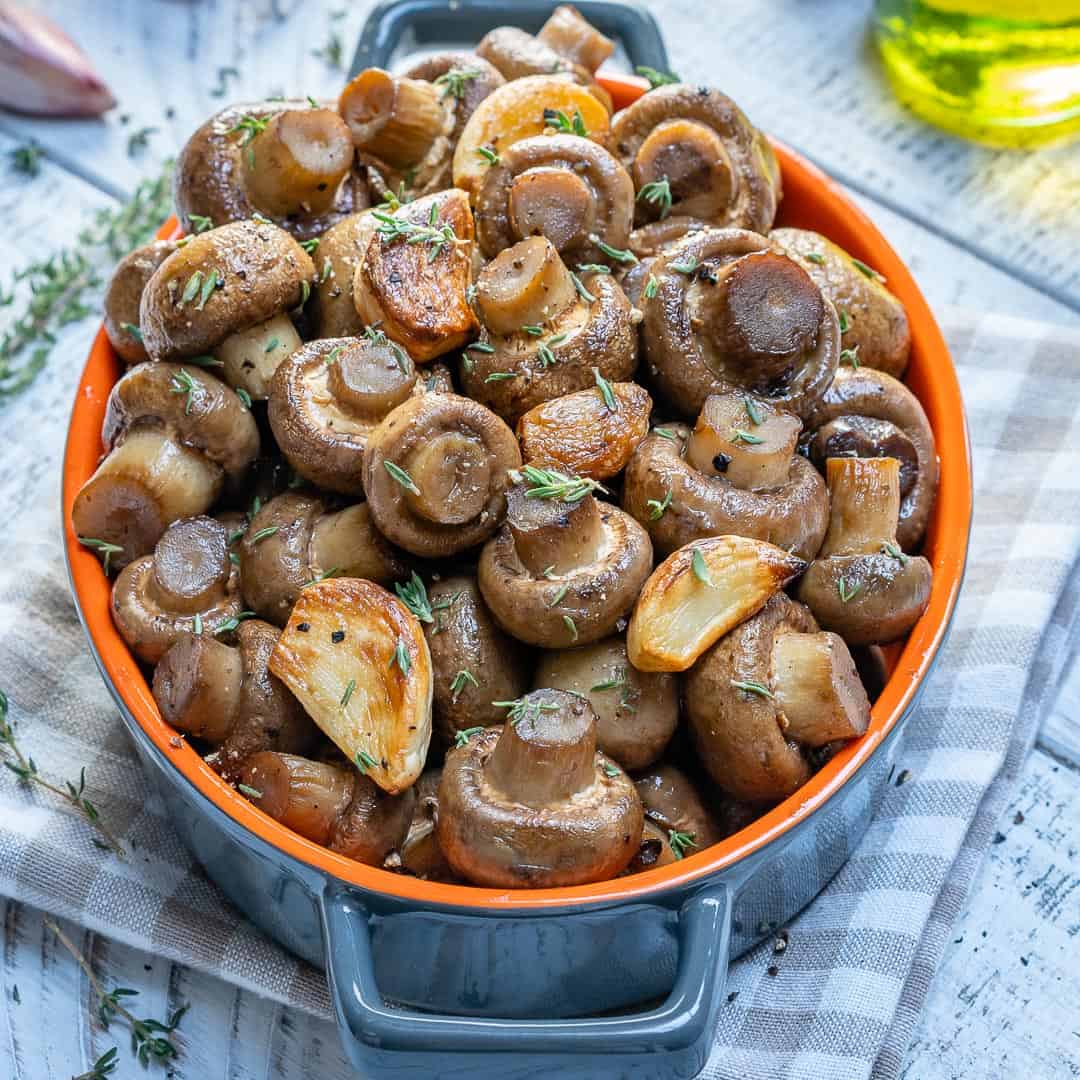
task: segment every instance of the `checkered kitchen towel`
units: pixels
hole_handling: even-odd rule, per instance
[[[716,1045],[705,1075],[712,1078],[896,1077],[948,934],[1065,662],[1078,601],[1071,573],[1080,545],[1080,335],[1016,320],[947,311],[946,330],[960,373],[974,441],[977,499],[969,569],[950,641],[906,731],[901,761],[912,777],[903,787],[890,786],[879,815],[850,861],[812,906],[791,924],[790,945],[777,961],[766,943],[733,966],[729,988],[739,994],[721,1009]],[[74,776],[85,764],[93,800],[135,853],[123,864],[94,847],[86,824],[42,793],[29,793],[0,770],[0,891],[130,945],[204,970],[302,1009],[327,1016],[330,1004],[322,976],[284,953],[247,924],[205,879],[171,830],[160,803],[148,790],[113,705],[88,655],[68,594],[59,537],[59,473],[64,427],[85,343],[71,336],[37,385],[3,413],[4,444],[0,453],[0,503],[9,513],[0,535],[0,686],[9,694],[20,740],[51,779]],[[778,961],[783,978],[765,974]]]

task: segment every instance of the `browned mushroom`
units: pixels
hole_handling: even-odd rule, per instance
[[[140,327],[140,301],[145,286],[159,265],[177,249],[176,241],[156,240],[133,250],[117,264],[104,297],[104,324],[107,336],[115,351],[126,364],[131,365],[148,360]]]
[[[154,360],[173,360],[213,353],[222,364],[223,378],[255,399],[265,398],[270,378],[278,364],[302,344],[287,311],[304,303],[316,273],[311,258],[290,234],[269,223],[245,220],[200,233],[163,261],[148,282],[141,298],[140,319],[145,348]]]
[[[461,552],[483,541],[497,529],[504,515],[508,471],[520,465],[520,452],[512,431],[494,414],[477,402],[455,394],[432,393],[413,397],[389,413],[369,437],[364,459],[364,490],[376,524],[385,536],[412,554],[428,557],[442,557]]]
[[[675,676],[640,672],[630,665],[623,637],[609,637],[590,646],[542,653],[533,680],[533,687],[559,689],[578,694],[589,701],[598,718],[597,743],[600,750],[630,771],[647,767],[662,755],[677,726],[679,711],[679,694]]]
[[[808,561],[820,548],[828,522],[828,496],[821,475],[796,449],[801,425],[797,417],[748,394],[709,395],[692,432],[679,423],[656,428],[633,452],[625,476],[622,504],[649,532],[655,548],[662,556],[705,536],[735,534],[768,541]]]
[[[259,620],[241,621],[236,630],[238,644],[234,647],[217,638],[206,626],[200,634],[186,633],[166,651],[154,671],[153,694],[165,720],[179,731],[207,742],[215,750],[206,760],[227,779],[236,780],[247,758],[261,751],[308,752],[318,732],[292,694],[266,667],[279,635],[279,629]]]
[[[820,625],[837,632],[851,645],[867,645],[894,641],[908,632],[923,613],[929,600],[933,571],[924,557],[906,555],[898,544],[896,535],[900,498],[900,467],[896,458],[828,458],[827,477],[831,503],[829,530],[817,559],[808,568],[799,586],[798,597],[811,608]]]
[[[556,690],[540,690],[511,704],[506,726],[485,729],[448,754],[439,791],[437,835],[440,848],[454,871],[476,884],[496,886],[554,887],[604,880],[621,872],[638,850],[643,820],[641,803],[628,776],[596,750],[596,718],[587,700]]]
[[[483,269],[476,282],[476,303],[486,329],[483,339],[467,348],[460,372],[464,390],[490,407],[511,424],[534,406],[569,393],[598,385],[598,377],[613,382],[628,380],[637,365],[637,313],[610,274],[590,274],[581,279],[582,290],[579,294],[573,277],[546,237],[532,237],[502,252]]]
[[[595,73],[602,63],[614,53],[615,43],[594,28],[572,5],[560,4],[552,13],[537,34],[537,39],[554,49],[557,53],[590,72]]]
[[[317,237],[346,215],[367,208],[369,199],[364,173],[354,166],[352,145],[345,126],[331,108],[311,108],[309,101],[290,100],[233,105],[214,115],[189,138],[177,161],[174,195],[178,215],[185,232],[194,233],[204,221],[216,225],[253,218],[257,212],[272,218],[301,241]]]
[[[307,839],[364,864],[379,866],[401,848],[409,828],[416,800],[416,793],[410,788],[396,795],[386,794],[355,768],[315,761],[288,753],[263,751],[248,758],[243,767],[241,791],[268,815]]]
[[[661,832],[675,860],[699,852],[723,839],[724,833],[706,807],[693,784],[686,775],[673,765],[663,763],[637,779],[635,785],[643,805],[646,821],[655,825]]]
[[[117,568],[152,550],[169,522],[206,512],[218,497],[227,478],[238,480],[258,454],[259,438],[255,421],[237,396],[224,383],[196,367],[151,363],[135,366],[112,386],[101,437],[108,454],[77,495],[72,510],[72,527],[79,538],[96,540],[117,550],[110,561]]]
[[[427,880],[461,884],[466,882],[455,874],[439,848],[436,836],[436,825],[438,814],[438,791],[442,777],[442,768],[426,769],[414,786],[416,801],[412,821],[406,838],[400,849],[400,868],[406,873]]]
[[[319,338],[357,337],[364,331],[364,321],[356,310],[353,287],[355,271],[379,222],[370,212],[362,211],[343,218],[319,238],[317,255],[321,269],[308,310]]]
[[[618,160],[597,142],[573,134],[536,136],[518,141],[493,160],[476,198],[477,242],[484,255],[490,258],[520,240],[533,236],[545,236],[567,262],[603,262],[606,257],[600,243],[614,249],[626,249],[633,216],[634,193],[632,180]]]
[[[808,609],[777,592],[761,610],[715,644],[688,672],[683,686],[691,734],[704,767],[715,782],[732,797],[746,801],[773,801],[787,796],[804,783],[811,773],[808,750],[863,734],[869,722],[870,705],[844,641],[835,634],[820,631]]]
[[[403,558],[376,530],[368,504],[361,503],[333,512],[321,498],[307,494],[287,492],[270,500],[255,513],[238,547],[245,602],[264,619],[279,626],[284,624],[301,590],[310,583],[336,574],[387,583],[408,574]]]
[[[911,335],[906,312],[902,304],[887,288],[882,275],[818,233],[797,228],[780,228],[770,234],[771,242],[800,263],[841,315],[844,325],[842,342],[847,353],[862,366],[881,370],[897,378],[903,375],[910,357]]]
[[[642,223],[673,215],[707,221],[715,225],[767,232],[772,226],[781,192],[780,170],[768,139],[751,125],[737,105],[719,91],[676,83],[654,89],[621,111],[612,122],[612,142],[615,152],[633,177],[638,193],[638,210]]]
[[[753,392],[804,417],[821,398],[836,372],[840,350],[840,330],[836,311],[801,267],[787,257],[771,250],[767,238],[744,230],[712,229],[690,234],[655,259],[652,268],[656,288],[643,291],[643,339],[650,378],[683,415],[697,415],[709,394],[734,390]]]
[[[933,433],[921,404],[906,386],[885,373],[867,369],[842,367],[823,398],[808,416],[807,428],[812,434],[808,441],[811,460],[824,472],[826,458],[844,456],[872,457],[879,456],[896,458],[900,465],[900,506],[896,540],[908,552],[916,548],[924,535],[936,495],[939,471]]]
[[[166,528],[152,552],[127,564],[114,583],[111,611],[118,630],[138,658],[155,664],[176,640],[187,633],[213,634],[235,623],[241,611],[240,588],[236,569],[228,557],[226,529],[219,522],[203,516],[180,519]]]
[[[560,649],[596,641],[620,629],[652,567],[652,549],[646,532],[628,514],[592,496],[595,482],[525,465],[520,480],[507,495],[507,523],[484,547],[479,561],[478,582],[485,601],[500,625],[517,639],[542,647]]]

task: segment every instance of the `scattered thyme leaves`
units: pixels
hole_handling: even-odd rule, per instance
[[[410,580],[404,583],[398,582],[394,586],[396,594],[409,609],[421,622],[434,623],[434,616],[424,583],[416,572],[412,571]]]
[[[648,183],[642,186],[636,197],[637,201],[645,201],[659,210],[659,217],[661,221],[668,216],[672,208],[673,198],[668,177],[664,176],[659,180]]]
[[[661,86],[673,84],[677,84],[680,80],[676,74],[663,72],[651,67],[643,65],[640,65],[635,68],[636,73],[648,81],[651,90],[655,89]]]

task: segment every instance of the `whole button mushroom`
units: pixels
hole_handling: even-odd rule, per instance
[[[808,561],[820,548],[828,523],[828,496],[822,477],[810,462],[796,452],[801,423],[797,417],[749,394],[709,395],[692,431],[677,423],[656,428],[635,450],[628,465],[623,488],[623,507],[649,531],[655,549],[663,555],[705,536],[735,534],[769,541]]]
[[[364,489],[376,526],[389,540],[415,555],[431,558],[450,556],[486,540],[500,526],[505,510],[505,492],[509,482],[508,471],[521,465],[519,448],[513,433],[496,415],[473,400],[454,394],[436,392],[413,397],[389,413],[369,437],[364,460]]]
[[[481,271],[476,283],[476,302],[485,330],[481,340],[467,347],[460,371],[462,385],[469,395],[489,406],[509,423],[516,423],[523,413],[543,403],[572,392],[630,378],[637,364],[637,313],[611,275],[592,273],[576,281],[550,242],[544,237],[531,237],[500,253]]]
[[[316,238],[347,215],[370,206],[365,174],[354,166],[354,152],[348,128],[332,108],[312,107],[310,100],[289,100],[232,105],[211,117],[188,139],[177,161],[174,191],[177,213],[185,232],[194,233],[207,223],[218,226],[255,217],[257,213],[270,218],[300,240]]]
[[[442,768],[426,769],[414,786],[416,793],[415,808],[407,836],[400,849],[400,868],[403,872],[427,880],[461,884],[465,883],[451,868],[439,847],[436,836],[436,824],[438,816],[438,791],[442,777]],[[471,731],[464,739],[477,732]]]
[[[146,352],[155,360],[173,360],[212,354],[222,363],[225,380],[254,399],[265,399],[269,381],[278,365],[302,344],[287,311],[304,303],[316,273],[309,254],[287,232],[267,222],[243,220],[200,233],[162,262],[146,285],[141,299],[140,320]]]
[[[249,756],[241,772],[241,791],[265,813],[307,839],[364,864],[378,866],[395,857],[404,842],[413,816],[417,796],[411,787],[396,795],[386,794],[356,768],[317,761],[290,753],[263,751]]]
[[[177,242],[168,240],[155,240],[132,251],[118,263],[109,282],[104,299],[104,324],[107,336],[115,351],[125,364],[131,365],[148,360],[140,327],[140,300],[146,284],[161,263],[177,249]]]
[[[204,741],[214,749],[206,760],[228,780],[236,780],[250,755],[267,750],[303,754],[313,745],[317,731],[295,698],[266,668],[280,630],[254,618],[240,623],[236,630],[237,645],[228,645],[204,627],[202,634],[185,634],[170,647],[155,668],[152,691],[164,719],[179,731]]]
[[[870,705],[847,647],[837,634],[821,631],[808,609],[779,592],[756,614],[721,639],[689,671],[683,684],[691,734],[702,763],[714,782],[735,799],[751,802],[776,801],[794,792],[811,774],[810,756],[813,749],[862,735],[869,723]]]
[[[894,457],[900,465],[900,503],[896,540],[907,552],[915,549],[923,538],[937,492],[939,470],[933,433],[921,404],[907,386],[885,373],[861,367],[857,369],[842,367],[823,398],[811,412],[807,421],[807,447],[812,461],[824,472],[828,457]]]
[[[651,267],[655,288],[642,292],[643,338],[649,376],[659,390],[685,416],[697,415],[709,393],[750,391],[804,417],[826,392],[838,367],[841,333],[836,311],[800,265],[772,249],[764,236],[736,229],[711,229],[690,234],[656,258]]]
[[[598,748],[625,768],[632,771],[647,767],[661,757],[677,727],[679,714],[679,693],[675,676],[640,672],[630,665],[623,637],[610,637],[591,645],[541,654],[533,680],[534,688],[550,687],[578,694],[588,700],[598,718],[597,740]]]
[[[658,827],[675,860],[699,852],[723,839],[724,833],[706,807],[694,785],[682,771],[670,764],[663,764],[636,779],[635,785],[643,805],[646,821]]]
[[[643,820],[641,803],[629,777],[596,749],[596,718],[589,703],[579,696],[555,690],[542,690],[510,703],[506,726],[485,729],[448,754],[439,791],[437,837],[440,848],[454,871],[477,885],[515,887],[556,887],[609,879],[624,869],[638,850]]]
[[[240,590],[237,569],[228,557],[226,528],[214,519],[200,516],[176,521],[165,530],[152,552],[131,562],[122,570],[114,584],[111,609],[116,627],[137,657],[154,665],[181,636],[191,633],[211,635],[235,623],[241,612]]]
[[[547,648],[562,649],[597,641],[613,633],[629,613],[652,566],[652,549],[646,532],[628,514],[593,497],[596,482],[526,465],[507,497],[507,522],[481,551],[477,580],[486,603],[502,628],[521,641]]]
[[[220,380],[194,366],[150,362],[133,367],[112,386],[101,437],[108,454],[77,495],[72,508],[72,528],[80,538],[117,549],[111,561],[119,567],[152,550],[167,526],[175,520],[204,513],[216,500],[226,481],[239,481],[259,452],[259,435],[254,419],[234,392]]]
[[[324,500],[311,494],[287,492],[273,498],[255,513],[238,547],[245,602],[259,616],[276,625],[283,626],[302,590],[313,582],[336,574],[387,583],[408,574],[403,558],[376,530],[368,504],[362,503],[335,510]]]
[[[906,555],[897,542],[896,534],[900,501],[900,467],[896,458],[844,458],[827,459],[827,480],[831,503],[830,525],[821,550],[799,584],[798,595],[823,626],[840,634],[851,645],[870,645],[894,641],[908,633],[928,605],[932,579],[931,564],[923,557]]]
[[[319,238],[317,254],[322,269],[306,310],[312,320],[319,339],[361,336],[364,330],[364,321],[356,310],[353,291],[353,277],[379,221],[369,210],[346,216]]]

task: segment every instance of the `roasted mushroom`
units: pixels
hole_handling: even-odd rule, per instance
[[[526,411],[546,401],[584,388],[629,379],[637,365],[637,313],[610,274],[591,274],[582,279],[582,293],[578,292],[573,277],[547,238],[533,236],[500,253],[483,269],[476,282],[476,303],[486,329],[483,339],[467,348],[460,372],[464,390],[513,424]]]
[[[254,217],[257,213],[272,218],[301,241],[317,237],[345,216],[370,205],[364,173],[354,167],[352,146],[347,127],[331,108],[312,108],[310,102],[293,100],[233,105],[214,115],[191,136],[178,158],[174,184],[174,198],[180,222],[187,233],[195,233],[205,221],[217,226]]]
[[[400,869],[408,874],[427,880],[463,884],[463,880],[454,873],[439,847],[435,833],[438,814],[438,791],[442,776],[442,768],[427,769],[415,784],[416,800],[412,820],[405,840],[400,849]]]
[[[690,234],[656,258],[651,267],[656,288],[642,292],[644,346],[649,376],[667,399],[685,416],[697,415],[709,393],[750,391],[804,417],[822,397],[836,372],[840,350],[840,328],[836,311],[799,264],[771,249],[765,237],[739,229],[711,229]]]
[[[107,336],[115,351],[124,363],[131,365],[148,360],[140,326],[140,301],[144,288],[160,264],[178,248],[175,241],[155,240],[132,251],[118,263],[111,278],[104,297],[104,324]]]
[[[585,699],[558,690],[539,690],[511,704],[506,726],[485,729],[448,754],[439,791],[438,844],[453,870],[477,885],[554,887],[607,879],[622,871],[638,850],[643,820],[641,803],[629,777],[596,749],[596,717]]]
[[[679,689],[673,675],[639,672],[629,664],[623,637],[609,637],[592,645],[542,654],[533,679],[534,688],[555,688],[578,694],[589,701],[598,718],[597,741],[598,748],[628,770],[634,771],[648,766],[660,758],[676,729],[679,712]]]
[[[153,665],[181,636],[191,633],[212,635],[235,623],[242,610],[237,570],[228,557],[226,528],[212,518],[200,516],[182,519],[171,524],[157,542],[153,552],[129,563],[119,574],[113,588],[111,612],[118,631],[139,658]]]
[[[699,852],[723,839],[724,833],[706,807],[693,784],[686,775],[672,764],[661,764],[637,779],[635,785],[642,802],[646,820],[659,828],[675,859]]]
[[[201,633],[186,633],[169,648],[155,668],[152,691],[164,719],[178,730],[208,743],[213,749],[207,761],[227,779],[236,780],[250,755],[263,751],[305,754],[311,747],[318,732],[287,688],[266,669],[269,658],[279,636],[278,628],[254,619],[241,622],[236,630],[237,646],[228,645],[204,625]]]
[[[395,795],[384,793],[367,777],[354,768],[316,761],[292,754],[264,751],[252,755],[243,765],[241,791],[268,815],[307,839],[364,864],[380,866],[402,848],[417,801],[412,788]]]
[[[905,385],[885,373],[863,368],[854,369],[842,367],[825,395],[807,418],[808,446],[811,459],[823,472],[827,458],[845,456],[896,458],[900,466],[900,506],[896,540],[904,550],[910,551],[916,548],[924,535],[936,495],[939,471],[933,434],[921,403]]]
[[[602,63],[614,53],[615,43],[602,34],[585,19],[572,5],[560,4],[552,13],[537,34],[537,39],[549,46],[562,56],[591,73],[595,73]]]
[[[265,398],[270,379],[278,364],[302,344],[287,311],[305,301],[316,273],[312,260],[294,238],[272,224],[245,220],[200,233],[163,261],[146,285],[141,298],[140,320],[146,352],[155,360],[172,360],[213,354],[221,362],[224,379],[254,399]]]
[[[766,540],[806,560],[813,559],[821,545],[828,522],[828,497],[823,479],[811,463],[796,452],[801,424],[797,417],[749,394],[709,395],[692,432],[679,423],[662,426],[641,442],[631,457],[624,480],[622,506],[649,531],[655,549],[663,555],[702,537],[733,534]]]
[[[520,452],[512,431],[494,414],[477,402],[455,394],[432,393],[413,397],[389,413],[369,437],[364,459],[364,490],[377,527],[387,538],[407,551],[423,557],[445,557],[465,550],[485,540],[498,528],[504,513],[508,471],[520,465]]]
[[[859,365],[883,371],[897,378],[901,377],[906,369],[910,355],[911,337],[909,324],[903,304],[887,289],[882,275],[818,233],[794,228],[780,228],[770,234],[771,241],[787,254],[801,263],[809,275],[842,316],[844,325],[842,342],[845,350]]]
[[[72,528],[80,538],[106,544],[116,552],[110,562],[118,568],[151,550],[170,522],[206,512],[220,494],[226,479],[238,480],[259,453],[259,435],[254,419],[231,388],[199,368],[170,364],[143,363],[129,370],[111,389],[101,436],[108,454],[77,495],[72,510]]]
[[[492,162],[476,197],[477,242],[483,254],[490,259],[520,240],[534,236],[545,236],[566,261],[580,263],[603,262],[607,257],[602,247],[626,249],[633,217],[634,195],[633,182],[618,160],[597,142],[574,134],[534,136],[514,143]]]
[[[900,498],[900,466],[896,458],[828,458],[827,479],[831,503],[830,526],[817,559],[810,565],[799,585],[798,596],[810,608],[821,625],[840,634],[851,646],[892,642],[909,632],[928,605],[932,578],[931,566],[924,557],[905,555],[896,538]]]
[[[811,772],[808,750],[861,735],[869,724],[870,706],[847,647],[838,635],[820,631],[808,609],[779,592],[756,614],[725,636],[692,667],[683,684],[692,738],[704,766],[715,783],[735,799],[753,802],[772,801],[788,796],[807,780]]]
[[[317,255],[321,269],[308,310],[319,338],[351,337],[360,335],[364,329],[364,321],[356,309],[354,301],[354,274],[379,222],[370,212],[364,211],[343,218],[319,238]]]
[[[628,514],[593,497],[594,482],[527,465],[507,497],[507,523],[482,549],[477,580],[486,603],[502,628],[519,640],[547,648],[567,648],[596,641],[611,634],[627,616],[652,566],[652,549],[646,532]]]

